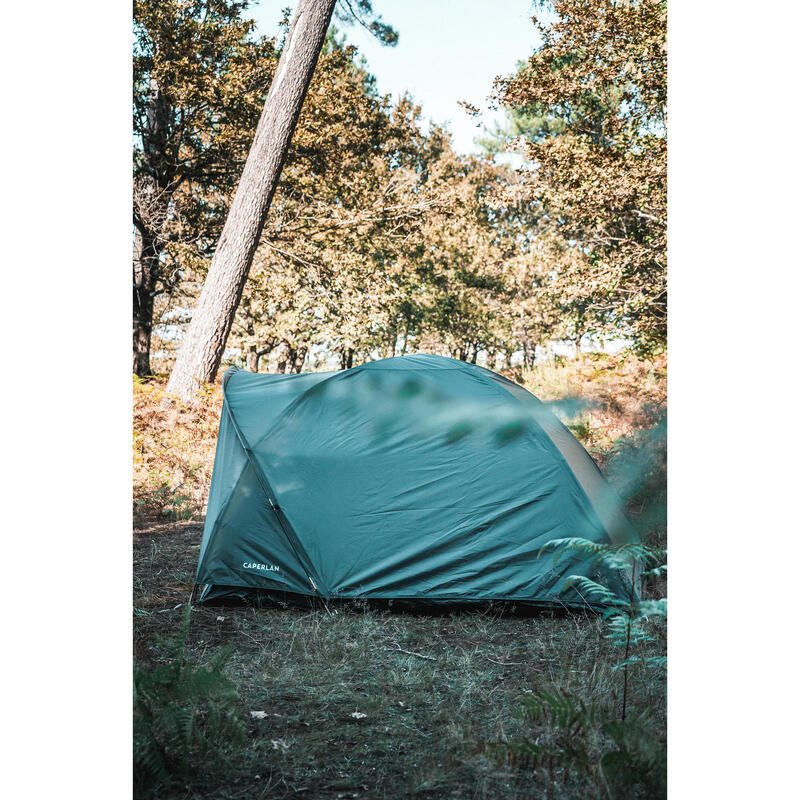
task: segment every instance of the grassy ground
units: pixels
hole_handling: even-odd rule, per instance
[[[491,746],[526,734],[531,741],[558,744],[558,732],[547,724],[519,717],[520,699],[557,690],[611,711],[620,709],[623,673],[612,669],[622,656],[604,636],[603,620],[591,615],[515,617],[494,612],[425,616],[352,608],[340,611],[193,607],[183,658],[191,665],[202,666],[227,647],[230,651],[224,670],[239,692],[233,710],[243,729],[241,742],[223,738],[206,751],[191,744],[187,772],[151,794],[163,798],[556,798],[649,796],[644,783],[610,785],[594,766],[566,769],[507,758]],[[140,670],[149,671],[166,661],[191,591],[202,530],[201,519],[209,481],[220,401],[218,388],[213,389],[203,412],[163,403],[162,383],[135,384],[134,658]],[[634,360],[589,359],[541,368],[524,377],[541,399],[555,400],[577,394],[592,401],[567,418],[590,447],[609,465],[625,446],[653,424],[664,401],[665,366]],[[661,672],[634,665],[629,676],[629,707],[648,710],[654,739],[663,740],[665,729],[665,677]],[[573,733],[575,739],[585,736],[592,765],[608,744],[596,730]],[[642,490],[658,508],[662,480]],[[643,645],[646,654],[663,653],[663,641]],[[197,735],[211,724],[199,709]],[[664,531],[656,525],[653,534],[660,541]]]

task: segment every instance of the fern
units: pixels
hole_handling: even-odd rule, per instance
[[[624,720],[566,692],[554,691],[530,695],[522,699],[522,714],[530,730],[528,734],[508,743],[497,743],[488,749],[514,767],[548,773],[551,780],[560,778],[566,784],[571,777],[588,779],[598,795],[602,789],[613,796],[632,795],[638,789],[655,800],[666,797],[666,751],[663,743],[653,732],[653,722],[646,713],[635,710]]]
[[[548,551],[556,550],[553,562],[554,566],[558,562],[562,555],[569,552],[579,552],[588,558],[592,566],[602,563],[620,570],[629,570],[634,566],[651,571],[667,569],[659,566],[666,557],[666,549],[651,547],[638,542],[630,542],[614,544],[594,542],[580,537],[568,537],[549,541],[539,550],[539,556]]]
[[[562,591],[574,590],[591,606],[600,608],[607,625],[606,638],[624,649],[623,657],[612,669],[623,673],[622,703],[622,721],[626,717],[628,695],[629,667],[637,664],[650,668],[666,669],[666,656],[647,657],[631,652],[632,648],[656,640],[645,628],[646,621],[654,617],[667,619],[667,599],[647,600],[637,597],[633,582],[628,597],[620,597],[600,582],[584,575],[571,575],[566,579]],[[539,556],[554,550],[553,565],[566,553],[580,553],[589,560],[590,566],[600,573],[599,566],[632,575],[639,569],[643,579],[652,580],[666,572],[666,550],[634,542],[615,544],[594,542],[580,537],[553,539],[540,549]]]
[[[187,778],[194,760],[217,759],[229,744],[241,741],[245,734],[245,727],[237,711],[238,691],[222,670],[230,654],[230,649],[219,651],[207,666],[195,667],[185,660],[184,651],[189,625],[189,606],[183,624],[175,637],[167,643],[167,661],[153,666],[134,664],[134,767],[136,797],[156,797],[177,778]]]
[[[618,596],[606,587],[599,583],[585,576],[570,576],[564,583],[563,591],[573,588],[581,594],[587,602],[609,608],[616,608],[625,602],[618,597]]]

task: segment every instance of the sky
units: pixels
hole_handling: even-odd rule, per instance
[[[369,71],[376,76],[379,91],[396,99],[407,90],[422,107],[424,117],[439,123],[448,122],[455,149],[463,153],[479,151],[473,140],[480,131],[476,124],[458,104],[461,99],[483,110],[483,123],[504,119],[501,111],[489,111],[488,97],[495,77],[514,71],[518,61],[527,58],[539,40],[531,20],[531,0],[373,0],[373,8],[400,34],[396,47],[382,46],[359,25],[343,29],[348,39],[367,60]],[[259,0],[246,12],[257,21],[257,34],[276,35],[284,7],[295,7],[297,0]]]

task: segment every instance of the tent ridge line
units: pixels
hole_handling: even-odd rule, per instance
[[[257,447],[271,435],[287,417],[287,415],[291,414],[310,393],[317,391],[324,385],[335,379],[340,379],[342,376],[363,370],[366,364],[361,364],[346,370],[340,370],[331,372],[328,377],[322,380],[305,390],[286,407],[274,421],[267,431],[263,433],[255,443],[253,447]],[[239,368],[233,367],[227,372],[236,371],[240,371]]]

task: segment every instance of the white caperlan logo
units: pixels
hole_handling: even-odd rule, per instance
[[[249,562],[243,562],[243,568],[248,569],[264,571],[276,572],[280,572],[280,567],[276,565],[259,563]]]

